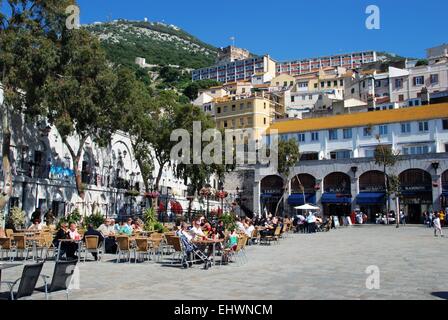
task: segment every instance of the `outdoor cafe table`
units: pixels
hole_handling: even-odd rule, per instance
[[[224,239],[220,239],[214,240],[206,239],[208,240],[193,240],[192,242],[197,245],[212,245],[213,261],[213,265],[216,265],[215,256],[216,258],[216,244],[221,243],[225,240]]]
[[[80,262],[81,252],[81,248],[82,240],[66,239],[61,239],[59,240],[58,251],[58,255],[56,259],[56,261],[59,261],[60,257],[61,248],[61,244],[64,242],[68,242],[77,243],[78,245],[78,251],[77,249],[78,255],[77,254],[78,260],[78,262]]]
[[[5,263],[0,262],[0,281],[1,283],[2,275],[2,270],[11,268],[21,266],[22,264]]]

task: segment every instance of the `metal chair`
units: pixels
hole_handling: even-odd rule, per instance
[[[24,266],[21,278],[18,279],[13,282],[8,281],[4,281],[0,282],[9,285],[9,292],[0,293],[0,300],[15,300],[26,297],[30,297],[34,293],[36,285],[40,275],[44,262],[39,263],[26,265]],[[20,281],[17,291],[14,292],[14,286]]]
[[[69,298],[69,293],[71,280],[76,268],[77,260],[70,260],[68,261],[60,261],[56,262],[52,279],[50,285],[48,285],[47,279],[51,278],[46,275],[42,275],[45,284],[41,287],[36,288],[36,290],[41,292],[45,292],[45,296],[48,301],[51,294],[56,292],[65,291],[67,301]]]

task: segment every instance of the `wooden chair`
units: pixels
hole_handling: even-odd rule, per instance
[[[11,238],[0,238],[0,260],[3,260],[4,258],[4,253],[6,253],[6,257],[7,259],[12,248],[12,242]],[[9,259],[12,260],[12,257]]]
[[[262,243],[268,244],[270,245],[272,241],[276,241],[278,244],[278,240],[281,233],[282,228],[279,225],[275,230],[273,235],[265,235],[260,237],[260,243],[264,242]]]
[[[143,262],[144,260],[144,256],[147,255],[149,261],[149,259],[151,251],[150,243],[148,242],[148,238],[142,237],[135,239],[136,243],[135,254],[135,263],[137,262],[137,258],[140,262],[140,258],[143,254]]]
[[[103,251],[101,246],[99,246],[99,237],[94,235],[88,235],[84,237],[85,241],[84,256],[84,263],[86,260],[87,253],[96,253],[97,257],[97,261],[99,262],[102,258]]]
[[[17,234],[13,234],[13,238],[14,244],[12,248],[12,252],[13,250],[16,254],[16,258],[18,258],[19,252],[21,252],[21,257],[25,259],[29,258],[28,257],[28,253],[30,248],[28,247],[25,235]],[[25,252],[25,256],[24,258],[24,254]],[[13,260],[15,259],[13,258],[12,258]]]
[[[128,236],[125,236],[121,235],[116,237],[117,247],[117,258],[116,263],[121,262],[121,256],[127,257],[129,264],[131,260],[131,253],[130,240]]]
[[[249,239],[252,244],[260,243],[259,242],[260,236],[259,232],[257,228],[255,228],[252,233],[251,237]]]
[[[6,237],[11,238],[14,233],[13,229],[7,229],[5,230],[6,234]]]

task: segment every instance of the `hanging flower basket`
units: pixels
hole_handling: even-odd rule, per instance
[[[128,196],[135,197],[140,195],[140,192],[136,190],[128,190],[125,192],[125,196]]]
[[[150,198],[152,199],[156,198],[160,196],[160,193],[156,191],[152,192],[147,192],[144,194],[146,198]]]

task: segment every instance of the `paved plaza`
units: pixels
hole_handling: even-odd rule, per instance
[[[292,234],[277,245],[265,246],[251,246],[247,248],[248,263],[241,265],[235,264],[203,270],[199,265],[187,270],[163,266],[154,262],[114,264],[114,256],[106,255],[103,262],[97,263],[92,261],[80,264],[80,289],[72,291],[70,299],[117,299],[121,300],[130,299],[280,299],[436,299],[442,297],[448,298],[448,278],[445,270],[448,263],[448,238],[434,237],[432,230],[421,226],[410,226],[397,229],[392,226],[352,226],[325,233],[309,234]],[[371,290],[366,288],[366,268],[371,265],[378,266],[380,273],[380,288]],[[5,270],[2,279],[10,280],[20,275],[20,268]],[[43,273],[51,275],[54,263],[49,261],[44,267]],[[57,294],[52,299],[65,299],[65,294]],[[42,299],[44,295],[38,294],[33,299]]]

